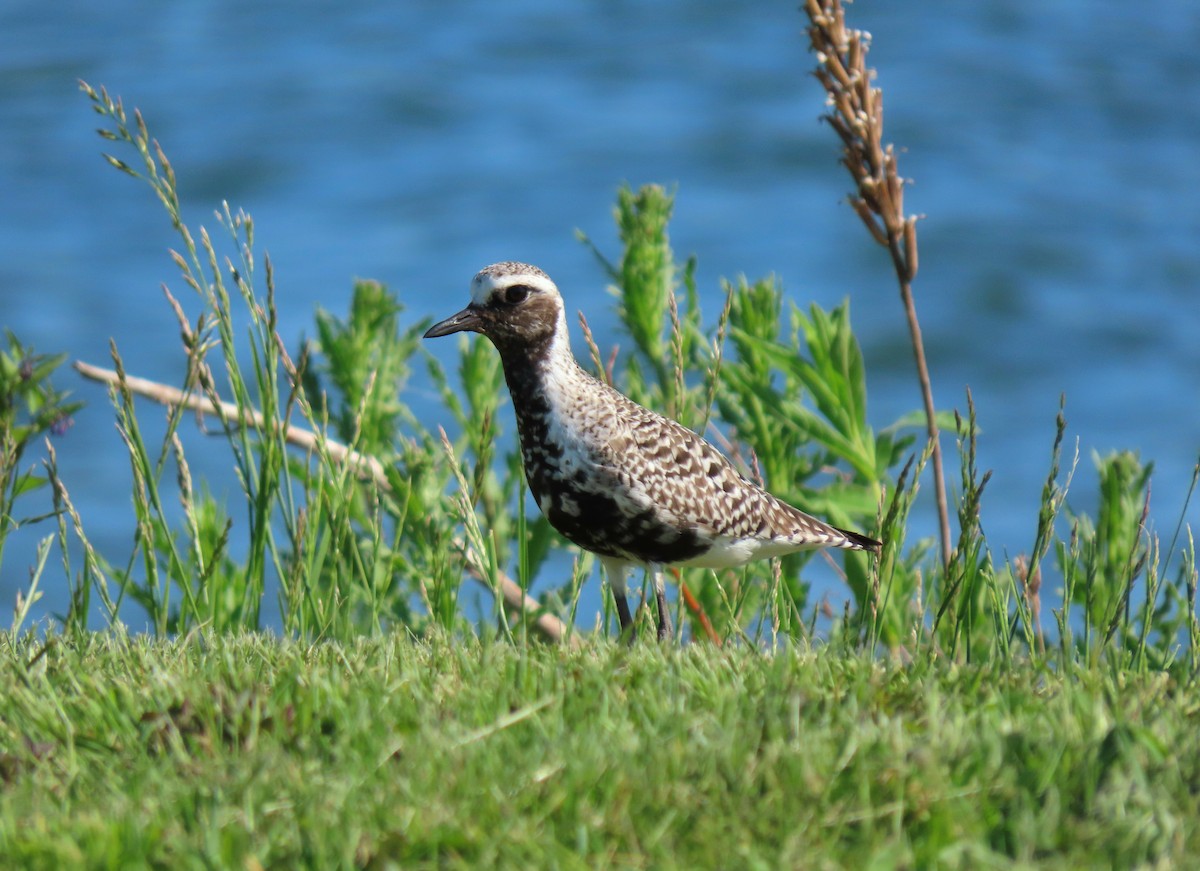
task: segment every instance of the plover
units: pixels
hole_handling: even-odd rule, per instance
[[[614,596],[622,633],[631,633],[632,620],[627,600],[626,571],[637,564],[653,572],[660,640],[672,635],[663,574],[664,566],[728,567],[803,550],[828,547],[878,552],[881,543],[861,534],[833,527],[783,502],[742,476],[717,449],[688,428],[645,408],[581,369],[571,351],[563,300],[553,281],[540,268],[519,262],[502,262],[487,267],[475,275],[470,286],[471,303],[464,309],[428,329],[425,339],[467,330],[483,334],[497,347],[516,414],[525,473],[533,496],[553,527],[570,541],[600,557]]]

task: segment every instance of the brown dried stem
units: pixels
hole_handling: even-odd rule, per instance
[[[190,409],[201,415],[216,415],[223,421],[239,421],[239,412],[236,405],[178,389],[171,386],[77,361],[72,366],[84,377],[152,400],[167,407]],[[371,480],[383,489],[390,490],[383,464],[375,458],[354,451],[342,444],[296,426],[280,424],[287,443],[313,452],[322,446],[332,460],[352,465],[363,478]],[[562,644],[568,637],[566,626],[556,616],[543,612],[539,603],[525,593],[515,581],[502,572],[497,571],[499,591],[506,606],[518,615],[537,614],[532,625],[549,641]],[[493,589],[485,578],[482,562],[474,551],[460,542],[470,575],[489,589]],[[240,417],[240,423],[261,430],[266,424],[260,412],[250,410]],[[577,643],[576,636],[570,636],[572,643]]]
[[[824,117],[843,143],[843,161],[857,188],[848,200],[875,240],[888,248],[897,277],[908,324],[926,416],[928,437],[932,445],[932,460],[943,562],[948,564],[951,552],[950,524],[941,450],[930,378],[911,287],[918,270],[916,216],[905,216],[903,206],[905,180],[898,175],[894,146],[882,144],[883,110],[882,91],[870,85],[876,73],[864,63],[869,49],[869,33],[846,28],[841,0],[806,0],[804,7],[810,21],[809,40],[820,64],[813,73],[827,92],[829,111]]]

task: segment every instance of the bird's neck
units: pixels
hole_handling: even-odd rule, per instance
[[[549,384],[570,376],[579,368],[570,347],[569,337],[564,318],[556,330],[533,342],[517,346],[499,347],[504,372],[514,403],[518,406],[538,407],[547,405]]]
[[[549,444],[552,417],[563,412],[561,400],[565,393],[564,385],[577,382],[582,372],[571,350],[564,317],[557,329],[543,340],[517,348],[500,348],[504,374],[516,413],[519,433],[523,449]]]

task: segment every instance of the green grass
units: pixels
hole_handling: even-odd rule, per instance
[[[1181,867],[1200,859],[1200,730],[1194,728],[1200,693],[1166,673],[1135,676],[1100,668],[1075,671],[1068,679],[1031,667],[955,665],[929,659],[907,666],[833,650],[788,649],[769,656],[748,649],[626,647],[601,641],[581,649],[408,637],[311,645],[260,636],[198,636],[168,641],[110,633],[50,641],[4,639],[0,707],[0,860],[5,867],[627,867],[1064,867],[1121,867],[1162,861]]]

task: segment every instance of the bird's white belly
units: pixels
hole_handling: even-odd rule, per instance
[[[752,561],[785,555],[818,546],[816,543],[798,546],[793,542],[747,538],[716,537],[706,552],[678,564],[682,566],[718,569],[736,567]]]

